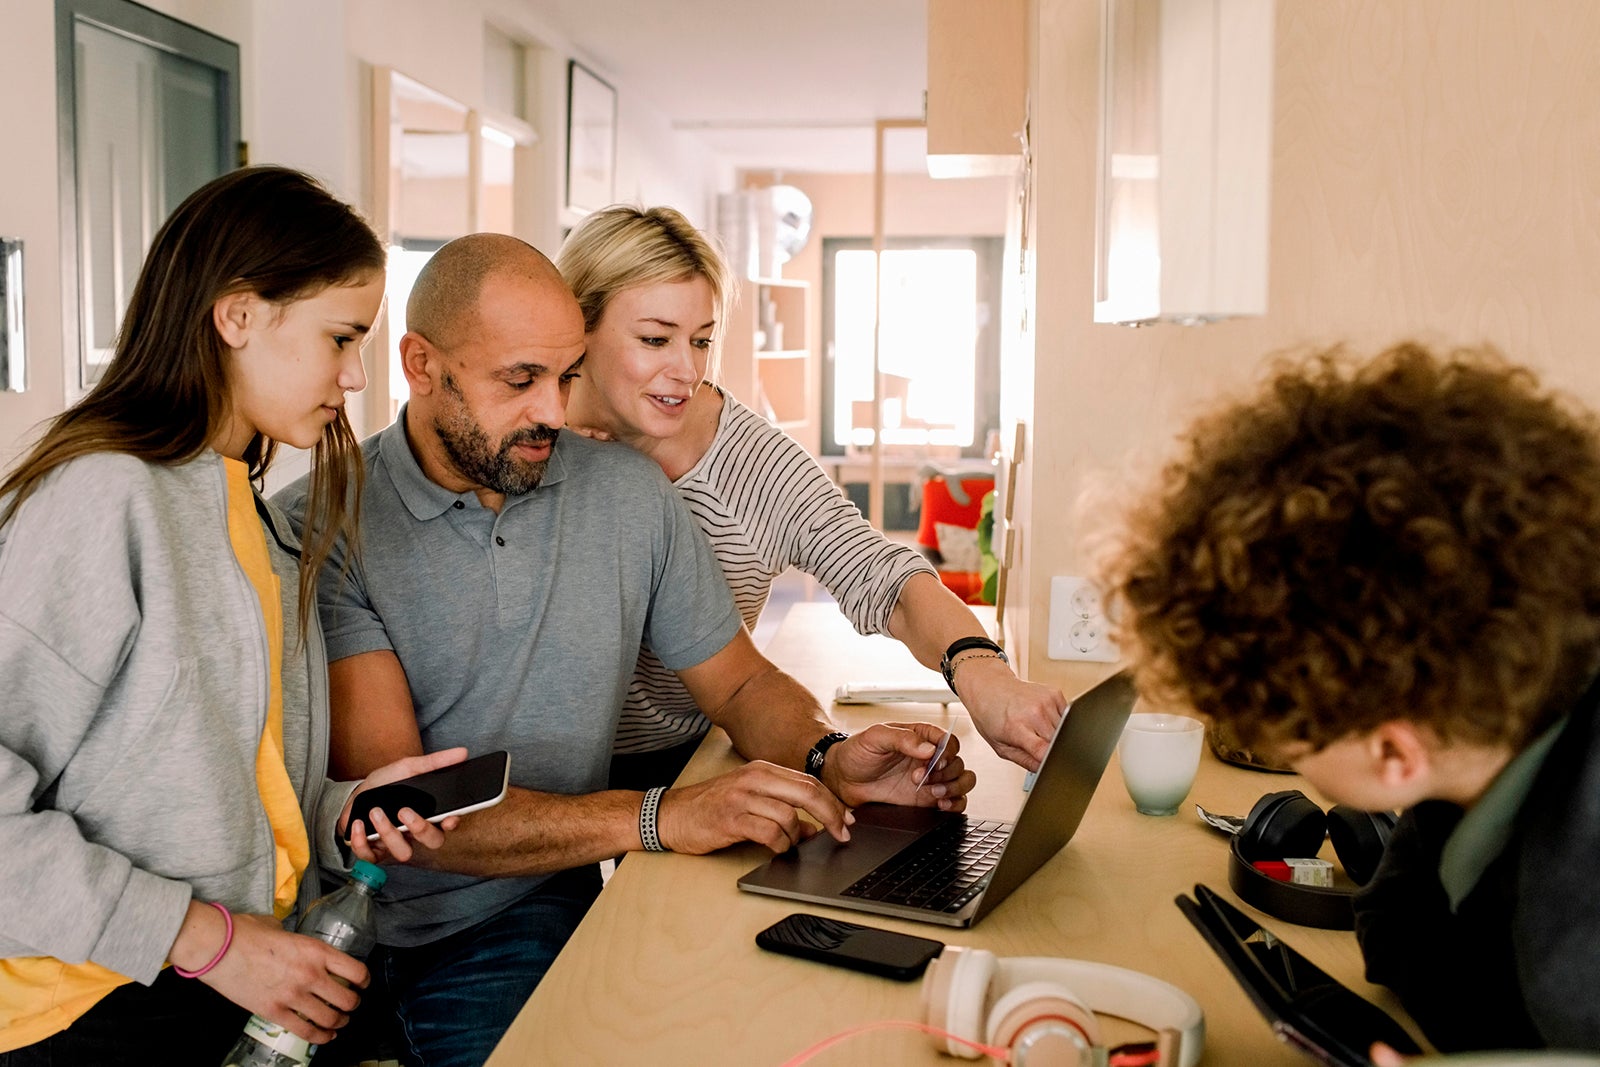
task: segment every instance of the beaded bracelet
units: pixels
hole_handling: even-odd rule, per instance
[[[645,791],[639,819],[639,829],[642,846],[646,851],[663,852],[669,851],[661,842],[659,836],[659,804],[666,787],[658,786]]]
[[[209,904],[222,914],[226,925],[224,938],[221,946],[213,958],[202,967],[196,970],[187,970],[174,963],[173,970],[182,978],[198,978],[209,972],[219,964],[231,945],[234,933],[234,924],[232,916],[228,908],[220,902],[213,901]]]
[[[969,660],[974,660],[982,658],[989,658],[996,659],[1009,664],[1009,660],[1004,653],[978,652],[970,652],[952,664],[949,671],[950,685],[954,692],[954,676],[961,665]]]
[[[957,656],[975,649],[986,649],[996,658],[1009,663],[1009,659],[1000,644],[986,637],[966,636],[957,639],[951,643],[942,656],[940,668],[948,686],[955,692],[954,677]]]

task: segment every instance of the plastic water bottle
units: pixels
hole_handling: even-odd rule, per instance
[[[314,901],[299,925],[298,932],[316,937],[357,959],[364,959],[377,942],[373,899],[386,881],[386,872],[376,865],[356,860],[347,885]],[[223,1062],[223,1067],[306,1067],[318,1047],[271,1022],[252,1014],[239,1040]]]

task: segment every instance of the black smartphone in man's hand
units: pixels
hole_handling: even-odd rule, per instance
[[[766,950],[839,966],[904,981],[915,979],[922,974],[928,963],[944,949],[944,943],[935,940],[805,913],[794,913],[757,934],[755,944]]]
[[[382,810],[392,824],[404,830],[399,815],[401,808],[410,808],[427,821],[436,823],[449,816],[465,814],[495,805],[505,798],[508,786],[509,755],[501,750],[391,783],[364,789],[356,795],[351,805],[349,823],[361,819],[369,841],[377,840],[378,834],[372,830],[370,812],[375,808]]]

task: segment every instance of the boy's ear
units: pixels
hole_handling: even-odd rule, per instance
[[[1377,774],[1385,786],[1398,792],[1426,795],[1426,788],[1434,773],[1433,744],[1432,734],[1405,720],[1392,720],[1379,725],[1369,736],[1369,751]]]
[[[212,315],[213,323],[225,344],[236,349],[244,347],[251,329],[260,315],[259,298],[254,292],[244,291],[226,294],[213,304]]]

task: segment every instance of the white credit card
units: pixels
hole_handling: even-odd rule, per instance
[[[926,765],[920,778],[917,783],[916,787],[919,792],[937,767],[947,749],[953,733],[947,729],[937,744],[934,752]]]
[[[867,683],[846,683],[838,687],[833,702],[841,704],[928,703],[946,705],[959,701],[958,697],[947,687],[941,686],[932,687],[926,686]]]

